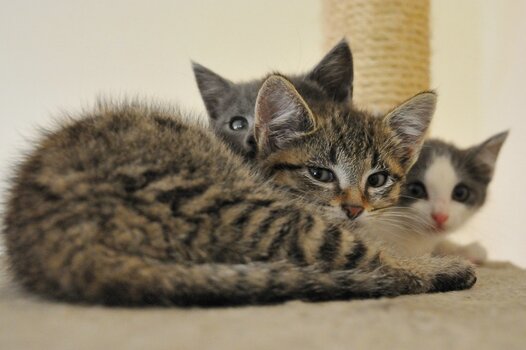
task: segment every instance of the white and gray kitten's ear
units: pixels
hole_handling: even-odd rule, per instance
[[[426,91],[418,94],[403,103],[387,114],[384,118],[384,122],[394,131],[407,158],[409,167],[417,160],[427,131],[436,107],[437,97],[435,93],[430,91]]]
[[[503,144],[507,138],[509,131],[505,131],[497,134],[491,137],[480,144],[469,149],[470,152],[473,152],[473,156],[490,167],[492,173],[493,173],[498,155]]]
[[[338,102],[342,102],[352,97],[353,79],[353,60],[351,51],[348,42],[343,38],[306,76],[306,78],[317,82],[328,94],[332,98]]]
[[[228,93],[233,86],[232,82],[224,78],[207,68],[197,63],[192,61],[192,67],[200,93],[210,118],[213,119],[217,119],[220,114],[220,102]]]
[[[293,141],[311,131],[316,127],[316,121],[311,111],[308,106],[292,84],[285,78],[279,75],[271,75],[264,82],[258,93],[255,109],[255,136],[258,149],[265,154],[285,147]]]

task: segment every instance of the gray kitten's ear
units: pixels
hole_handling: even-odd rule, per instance
[[[255,136],[258,149],[265,154],[285,147],[296,139],[315,129],[316,125],[316,121],[313,114],[303,99],[292,84],[285,78],[279,75],[271,75],[264,82],[258,93],[255,109]]]
[[[306,78],[315,81],[337,102],[342,102],[352,97],[353,79],[353,60],[351,51],[348,42],[343,38],[321,61],[313,70],[306,75]]]
[[[192,66],[196,81],[209,116],[212,119],[217,119],[220,114],[220,110],[219,109],[221,100],[226,96],[233,85],[232,82],[224,78],[207,68],[197,63],[192,61]]]
[[[506,131],[495,135],[480,144],[469,149],[470,152],[473,152],[472,155],[490,167],[492,174],[495,167],[496,161],[499,154],[500,150],[508,135],[510,131]]]
[[[434,92],[428,91],[416,95],[395,108],[384,117],[384,121],[395,134],[403,151],[403,156],[408,166],[412,166],[417,159],[423,143],[425,135],[429,127],[436,105],[437,97]]]

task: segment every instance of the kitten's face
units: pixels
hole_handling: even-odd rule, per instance
[[[263,80],[259,80],[245,83],[231,83],[221,91],[221,95],[219,99],[215,101],[214,109],[209,110],[209,117],[210,125],[218,136],[228,143],[233,150],[238,154],[245,155],[249,158],[253,158],[256,148],[253,135],[254,121],[254,108],[256,97]]]
[[[256,119],[255,132],[258,148],[257,157],[258,163],[278,183],[337,218],[348,218],[356,222],[366,222],[371,212],[391,206],[397,202],[406,174],[418,155],[423,136],[427,128],[434,109],[435,97],[434,93],[423,93],[406,102],[383,118],[376,117],[339,104],[323,103],[309,107],[288,81],[280,77],[273,76],[266,81],[259,94],[256,106]]]
[[[208,113],[210,124],[216,134],[229,144],[233,150],[242,155],[252,159],[255,154],[256,148],[254,141],[254,107],[259,89],[263,83],[264,78],[242,83],[234,83],[222,77],[197,63],[193,63],[193,68],[197,83]],[[321,100],[328,100],[334,103],[347,103],[352,93],[353,65],[350,49],[346,41],[340,41],[321,61],[316,67],[306,74],[290,78],[292,82],[307,101],[315,103]]]
[[[461,150],[449,144],[436,140],[430,140],[425,143],[419,159],[408,175],[400,202],[401,205],[412,207],[429,228],[429,232],[439,232],[446,233],[455,230],[468,220],[484,203],[488,186],[491,180],[498,152],[508,133],[503,133],[495,136],[481,144],[465,150]]]

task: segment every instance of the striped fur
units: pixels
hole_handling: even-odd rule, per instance
[[[476,281],[472,266],[456,258],[425,258],[396,260],[368,246],[355,236],[346,222],[328,220],[312,205],[279,188],[246,163],[208,130],[185,122],[177,110],[132,103],[119,104],[101,104],[96,110],[45,135],[32,152],[18,167],[8,195],[4,234],[11,267],[17,279],[29,290],[44,296],[75,302],[121,305],[228,305],[277,302],[292,299],[323,300],[388,296],[469,288]]]

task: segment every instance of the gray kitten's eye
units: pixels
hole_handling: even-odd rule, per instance
[[[232,118],[231,119],[229,125],[231,130],[237,131],[246,129],[248,127],[248,123],[247,119],[241,116],[236,116]]]
[[[426,199],[427,197],[427,192],[425,186],[420,182],[415,182],[407,185],[407,189],[411,197],[419,199]]]
[[[452,195],[453,200],[460,202],[464,202],[468,199],[470,192],[469,188],[463,184],[459,184],[454,187]]]
[[[367,180],[367,184],[372,187],[380,187],[384,185],[387,181],[388,177],[388,173],[385,171],[381,171],[370,175],[369,176]]]
[[[323,182],[332,182],[335,180],[335,176],[333,172],[330,170],[322,168],[313,167],[309,167],[308,169],[309,173],[312,177],[318,181]]]

